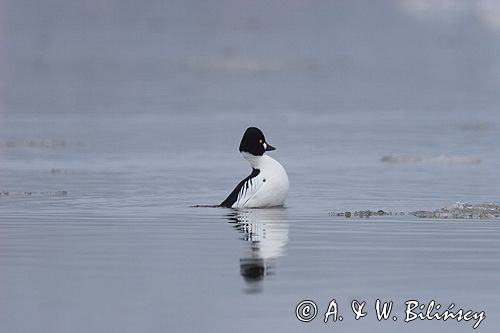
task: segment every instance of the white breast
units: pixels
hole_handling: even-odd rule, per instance
[[[269,156],[265,155],[256,157],[254,156],[248,157],[244,155],[252,165],[253,168],[260,170],[260,172],[256,177],[252,179],[252,190],[247,190],[239,195],[238,199],[233,206],[234,207],[260,208],[278,206],[282,206],[288,194],[289,186],[289,181],[286,172],[280,163]]]

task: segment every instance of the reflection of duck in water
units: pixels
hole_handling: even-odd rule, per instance
[[[288,241],[288,235],[289,229],[286,208],[274,208],[272,209],[246,209],[236,211],[229,216],[230,222],[234,224],[234,228],[243,234],[242,240],[248,242],[248,247],[240,260],[240,273],[247,283],[256,283],[262,280],[268,275],[272,274],[272,269],[274,265],[274,260],[278,257],[285,255],[285,247]]]

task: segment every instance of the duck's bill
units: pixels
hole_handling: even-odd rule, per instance
[[[266,143],[265,150],[266,151],[271,151],[276,149],[276,148]]]

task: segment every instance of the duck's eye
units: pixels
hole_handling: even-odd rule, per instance
[[[259,139],[259,143],[262,144],[263,142],[263,140],[261,139]]]

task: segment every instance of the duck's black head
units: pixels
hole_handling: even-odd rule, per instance
[[[239,151],[249,153],[256,156],[262,156],[265,151],[270,151],[276,149],[267,143],[265,139],[264,135],[261,130],[255,127],[249,127],[245,132],[242,139],[240,144]]]

